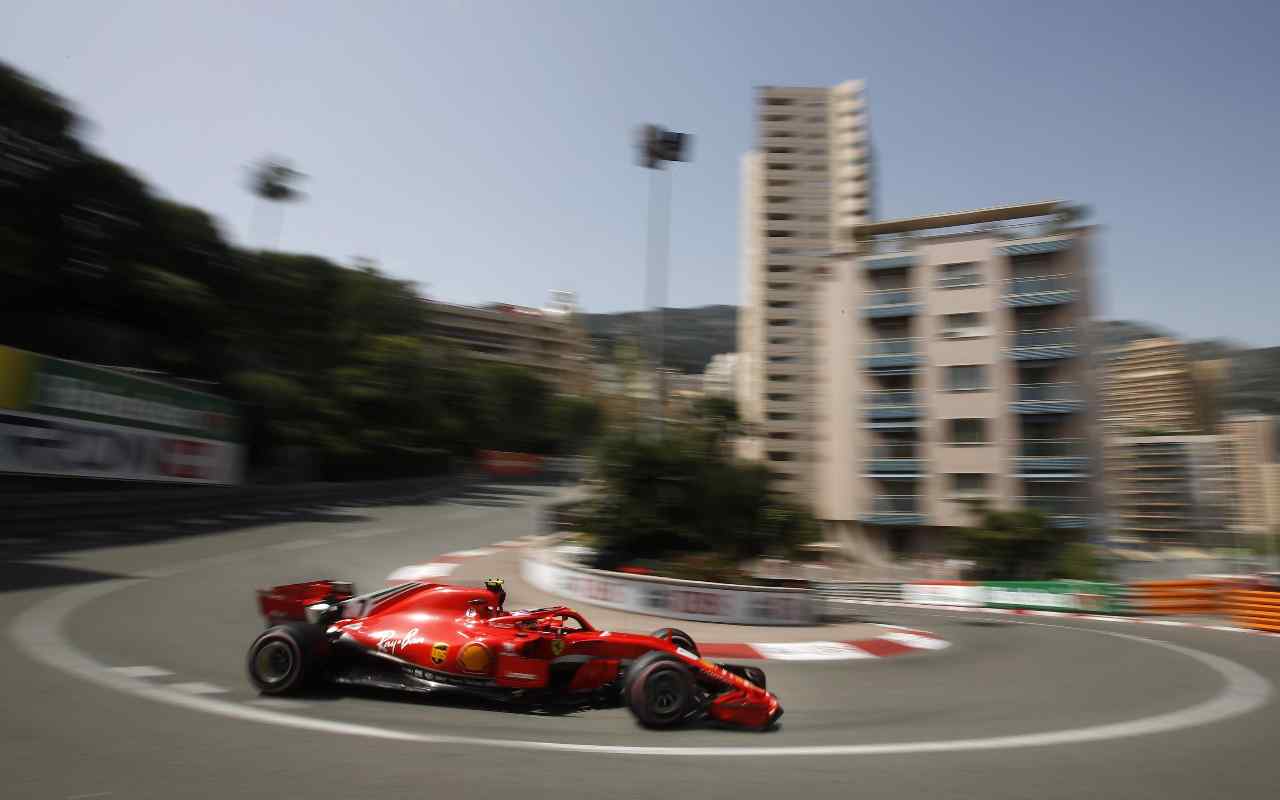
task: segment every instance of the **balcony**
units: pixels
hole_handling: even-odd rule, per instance
[[[1083,528],[1089,525],[1088,505],[1085,498],[1049,496],[1028,496],[1015,499],[1019,506],[1026,509],[1039,511],[1045,515],[1052,526],[1060,528]]]
[[[1077,352],[1075,329],[1071,328],[1057,328],[1059,329],[1021,330],[1011,332],[1012,345],[1006,350],[1014,360],[1044,360],[1069,358],[1075,356]]]
[[[1077,292],[1073,279],[1068,275],[1053,275],[1051,276],[1035,276],[1015,277],[1006,282],[1004,297],[1006,305],[1013,307],[1046,306],[1066,304],[1074,300]]]
[[[1019,445],[1016,469],[1018,477],[1033,479],[1072,479],[1087,476],[1089,458],[1084,453],[1083,441],[1069,438],[1055,438],[1053,439],[1023,439]]]
[[[868,476],[898,479],[913,479],[923,477],[923,461],[915,442],[879,443],[871,447],[870,457],[866,459],[864,467]]]
[[[919,304],[914,302],[912,289],[908,288],[867,291],[866,300],[862,309],[862,313],[865,318],[885,318],[902,317],[914,315],[919,310]]]
[[[861,521],[868,524],[889,525],[917,525],[925,523],[925,517],[918,504],[919,498],[914,495],[883,495],[873,497],[870,510],[860,516]]]
[[[917,347],[917,338],[902,338],[900,339],[876,339],[868,342],[864,359],[865,366],[870,369],[879,369],[909,367],[914,367],[920,363],[921,357]]]
[[[916,417],[918,413],[915,393],[910,390],[897,390],[893,391],[881,391],[867,393],[864,398],[867,418],[875,420],[900,419],[910,419]]]
[[[1080,410],[1084,405],[1078,384],[1063,382],[1059,383],[1020,384],[1015,386],[1016,400],[1010,404],[1010,411],[1021,414],[1055,414],[1070,413]]]
[[[912,240],[877,240],[869,245],[872,253],[877,254],[863,256],[861,260],[864,268],[870,271],[908,267],[915,266],[918,262],[916,256],[909,251],[916,245]]]

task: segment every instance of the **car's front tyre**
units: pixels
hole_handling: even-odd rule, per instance
[[[280,695],[299,691],[321,672],[328,653],[328,644],[317,627],[297,622],[291,622],[269,628],[256,638],[250,647],[247,656],[247,664],[250,680],[260,692],[270,695]]]
[[[677,656],[661,651],[651,651],[636,659],[630,666],[624,681],[623,698],[638,721],[647,728],[669,728],[686,720],[697,705],[697,686],[692,672]]]

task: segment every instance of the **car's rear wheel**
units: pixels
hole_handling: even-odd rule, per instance
[[[623,697],[633,714],[642,725],[652,728],[667,728],[678,724],[688,717],[697,703],[697,686],[691,671],[674,655],[652,650],[633,662],[624,681]]]
[[[693,638],[688,634],[678,629],[672,628],[660,628],[650,634],[653,638],[665,640],[670,642],[677,647],[682,648],[691,652],[696,656],[700,657],[700,652]]]
[[[247,657],[247,666],[251,682],[261,693],[273,695],[287,694],[302,689],[321,671],[327,652],[327,642],[315,627],[301,623],[293,622],[272,627],[261,634],[250,646]]]

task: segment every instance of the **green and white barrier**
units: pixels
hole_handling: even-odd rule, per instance
[[[903,585],[903,599],[908,602],[930,605],[1019,609],[1090,613],[1124,613],[1128,611],[1125,588],[1117,584],[1084,581],[1059,580],[1055,581],[991,581],[985,582],[957,581],[908,583]]]

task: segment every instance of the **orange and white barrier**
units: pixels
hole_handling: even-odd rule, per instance
[[[1280,633],[1280,590],[1258,590],[1240,589],[1227,593],[1225,604],[1233,622],[1236,626],[1276,633]]]
[[[1219,579],[1191,579],[1183,580],[1142,581],[1128,584],[1127,602],[1131,613],[1142,615],[1167,615],[1172,616],[1204,614],[1208,615],[1221,614],[1224,608],[1225,594],[1234,585],[1230,581]]]

